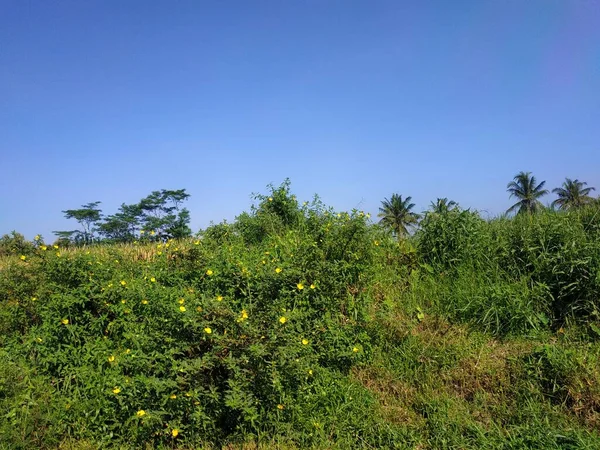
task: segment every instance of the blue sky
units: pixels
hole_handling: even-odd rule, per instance
[[[154,190],[185,188],[192,196],[188,202],[194,231],[211,223],[233,218],[251,205],[250,194],[290,177],[293,190],[302,201],[318,193],[325,203],[339,210],[358,208],[376,214],[381,201],[393,193],[412,196],[420,211],[437,197],[447,197],[494,216],[511,205],[505,186],[519,170],[531,171],[550,188],[560,185],[565,177],[578,178],[600,189],[600,2],[593,0],[360,1],[356,0],[216,1],[47,1],[0,0],[0,156],[3,170],[0,179],[0,235],[15,229],[30,238],[39,232],[52,241],[51,231],[76,228],[60,212],[100,199],[104,212],[113,214],[121,203],[134,203]]]

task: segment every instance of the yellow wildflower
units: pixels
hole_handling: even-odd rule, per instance
[[[202,308],[203,307],[199,306],[196,308],[197,312],[202,312]]]
[[[55,245],[54,243],[53,248],[58,249],[59,247],[56,243]]]
[[[211,276],[213,275],[213,271],[210,269],[209,268],[206,272],[206,275]]]
[[[179,430],[177,429],[173,429],[171,433],[172,433],[172,435],[174,438],[178,436],[179,432]]]
[[[280,404],[278,404],[277,407],[279,410],[283,410],[284,409],[284,405]]]
[[[309,341],[308,340],[304,338],[303,340],[302,338],[302,344],[304,345],[308,345]]]
[[[272,202],[273,200],[272,196],[271,198],[270,196],[268,199],[269,202]]]
[[[35,301],[37,300],[37,297],[31,297],[33,298],[30,300]]]
[[[178,301],[179,304],[184,304],[185,300],[184,298],[180,298]]]
[[[171,394],[169,398],[172,399],[176,399],[177,397],[177,395],[175,394]]]
[[[150,281],[153,283],[157,282],[156,281],[156,278],[155,277],[151,277]]]
[[[359,351],[358,347],[354,346],[356,347],[353,347],[352,351],[355,353],[357,353]]]
[[[279,318],[279,322],[282,324],[285,324],[287,322],[287,318],[284,316],[283,316]]]
[[[145,305],[148,304],[148,300],[145,299],[140,302]]]
[[[281,268],[277,267],[275,270],[276,273],[279,273],[283,270]]]
[[[115,394],[119,394],[121,391],[121,389],[117,387],[115,387],[112,392]]]
[[[218,300],[216,301],[220,301],[219,302],[223,300],[223,296],[219,295],[218,295],[216,299]]]
[[[23,262],[24,261],[26,260],[26,256],[25,255],[21,255],[20,258]]]
[[[314,289],[317,287],[313,284],[311,284],[310,287],[310,289]]]
[[[125,353],[128,354],[132,353],[131,352],[131,350],[130,349],[126,349]]]
[[[136,413],[137,417],[142,417],[147,414],[146,413],[145,410],[140,410]]]
[[[313,370],[311,369],[309,369],[308,372],[309,375],[313,375]]]
[[[194,240],[194,245],[199,245],[200,243],[199,239],[198,241],[197,239],[195,242]]]
[[[47,250],[47,246],[43,245],[42,247],[41,245],[41,249],[44,251],[46,251]]]
[[[211,328],[210,327],[206,327],[205,329],[204,327],[204,332],[207,334],[211,334],[212,332]]]
[[[116,356],[112,355],[108,357],[108,361],[110,362],[114,362],[115,361],[115,357]]]
[[[297,286],[298,290],[302,290],[304,289],[304,285],[302,283],[298,283]]]
[[[61,323],[64,325],[68,325],[69,323],[69,319],[65,319],[67,318],[63,319],[62,318]]]
[[[179,307],[179,309],[181,312],[185,312],[186,310],[185,305],[184,307],[183,305]]]
[[[39,241],[41,238],[39,234],[35,236],[34,239],[35,241]]]
[[[124,286],[126,285],[126,281],[122,280],[121,279],[120,283],[123,287]]]

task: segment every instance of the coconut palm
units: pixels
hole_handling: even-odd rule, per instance
[[[454,201],[450,200],[447,198],[437,198],[436,202],[431,201],[430,206],[430,211],[439,214],[443,214],[458,208],[458,204]]]
[[[543,189],[546,181],[542,181],[538,185],[535,177],[529,172],[519,172],[507,186],[507,192],[509,192],[511,198],[514,197],[518,199],[518,202],[511,206],[507,211],[508,214],[518,209],[518,213],[534,213],[543,207],[543,206],[539,199],[548,193],[547,189]]]
[[[382,206],[379,210],[378,217],[381,217],[380,223],[389,228],[399,237],[404,236],[408,234],[408,227],[416,225],[419,215],[410,210],[416,205],[411,202],[412,197],[408,196],[403,200],[401,195],[393,194],[389,200],[387,198],[382,202]]]
[[[592,187],[583,187],[587,185],[587,182],[582,182],[577,179],[573,180],[566,178],[565,183],[564,181],[562,187],[553,189],[552,192],[557,194],[558,198],[552,203],[552,207],[557,206],[561,209],[565,210],[578,208],[589,203],[593,200],[588,194],[596,188]]]

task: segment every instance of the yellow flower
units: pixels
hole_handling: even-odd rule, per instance
[[[114,362],[115,361],[115,357],[116,356],[112,355],[108,357],[108,361],[110,362]]]
[[[56,243],[55,245],[54,243],[53,248],[58,249],[59,247]]]
[[[302,338],[302,344],[304,345],[308,345],[309,341],[308,340],[304,338],[303,340]]]
[[[199,306],[196,308],[197,312],[202,312],[202,308],[203,307]]]
[[[157,255],[160,256],[162,255],[162,251],[157,251]]]
[[[25,255],[21,255],[20,258],[23,262],[24,261],[26,260],[26,256]]]
[[[206,272],[206,275],[211,276],[213,275],[213,271],[210,269],[209,268]]]
[[[220,301],[219,302],[223,300],[223,297],[220,295],[218,295],[216,299],[218,300],[216,301]]]
[[[379,241],[375,240],[374,243],[375,246],[379,246]]]
[[[63,325],[67,325],[69,324],[69,320],[65,318],[66,319],[62,319],[61,322]]]
[[[177,395],[175,394],[171,394],[169,398],[172,399],[176,399],[177,397]]]
[[[288,319],[284,316],[283,316],[279,318],[279,322],[282,324],[285,324],[287,320]]]
[[[155,231],[153,229],[151,232],[150,230],[150,235],[154,236],[155,235]]]
[[[184,298],[180,298],[178,301],[179,304],[184,304],[185,300]]]
[[[142,417],[147,414],[146,413],[145,410],[140,410],[136,413],[137,417]]]
[[[35,241],[39,241],[41,237],[40,236],[39,234],[35,236],[34,239]]]
[[[35,301],[37,300],[37,297],[31,297],[33,298],[30,300]]]
[[[356,347],[353,347],[352,351],[355,353],[357,353],[359,351],[358,347],[354,346]]]
[[[177,429],[173,429],[171,433],[174,438],[178,436],[179,432],[179,430]]]
[[[204,332],[207,334],[211,334],[212,332],[211,328],[207,327],[205,329],[204,327]]]
[[[43,245],[42,247],[41,245],[41,249],[44,251],[46,251],[47,250],[47,246]]]
[[[148,300],[145,299],[140,302],[145,305],[148,304]]]
[[[273,200],[272,196],[271,198],[270,196],[268,199],[269,202],[272,202]]]
[[[37,340],[40,344],[43,340],[42,338],[38,337]]]
[[[283,270],[281,268],[277,267],[275,270],[276,273],[279,273]]]
[[[237,320],[237,322],[242,322],[248,318],[248,314],[246,310],[244,309],[243,309],[240,316]]]
[[[199,239],[198,241],[197,239],[195,242],[194,240],[194,245],[199,245],[200,243]]]
[[[311,369],[309,369],[308,372],[309,375],[313,375],[313,370]]]
[[[121,391],[121,389],[117,387],[116,386],[113,390],[114,395],[115,394],[119,394]]]
[[[56,256],[59,257],[61,256],[60,252],[56,252]]]
[[[130,349],[126,349],[125,353],[128,354],[132,353],[131,352],[131,350]]]
[[[120,283],[123,287],[124,286],[126,285],[126,281],[122,280],[121,279]]]
[[[143,235],[145,232],[145,230],[140,230],[140,235]]]
[[[283,410],[284,408],[285,407],[281,404],[278,404],[277,407],[279,410]]]
[[[126,300],[124,299],[120,301],[122,302],[120,303],[125,304],[126,302]]]
[[[304,289],[304,285],[302,283],[298,283],[297,286],[298,290],[302,290]]]
[[[183,305],[179,307],[179,309],[181,312],[185,312],[186,310],[185,305],[184,307]]]
[[[157,282],[156,281],[156,278],[155,277],[151,277],[150,281],[153,283]]]

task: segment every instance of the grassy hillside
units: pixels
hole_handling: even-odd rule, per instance
[[[0,448],[222,448],[541,448],[600,448],[600,210],[592,207],[569,213],[551,211],[485,222],[475,212],[455,210],[425,216],[416,235],[399,242],[376,226],[363,212],[337,213],[316,202],[301,205],[282,187],[259,199],[259,204],[232,224],[211,225],[197,239],[58,249],[38,241],[0,258]]]

